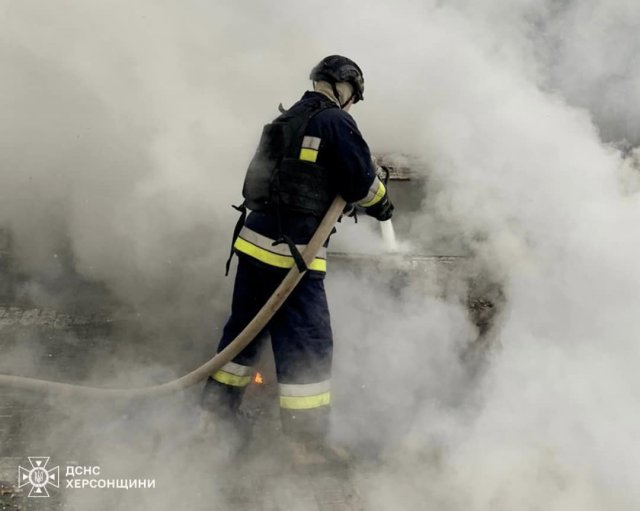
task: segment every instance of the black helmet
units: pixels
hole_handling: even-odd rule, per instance
[[[312,70],[309,78],[314,81],[326,81],[332,84],[339,82],[346,82],[352,85],[354,92],[354,104],[363,99],[364,87],[363,74],[359,66],[354,62],[348,58],[338,55],[331,55],[321,60]]]

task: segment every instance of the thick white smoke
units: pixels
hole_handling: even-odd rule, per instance
[[[502,279],[507,303],[483,377],[470,383],[458,354],[473,335],[460,305],[424,296],[419,281],[394,294],[376,280],[342,274],[328,281],[336,341],[336,432],[348,442],[364,436],[387,447],[379,467],[361,472],[364,495],[370,509],[552,509],[563,510],[638,509],[640,497],[633,478],[640,468],[637,374],[640,289],[640,235],[635,225],[640,212],[634,168],[617,148],[637,146],[640,129],[638,40],[640,11],[632,0],[438,2],[221,2],[23,1],[0,2],[0,225],[12,228],[22,268],[39,274],[59,271],[54,253],[68,243],[79,273],[105,282],[121,300],[141,308],[150,304],[183,319],[223,312],[229,294],[217,295],[235,214],[228,205],[238,200],[244,170],[262,125],[273,116],[277,102],[293,103],[307,86],[306,73],[319,57],[336,52],[350,56],[364,68],[367,100],[352,111],[372,148],[413,155],[425,163],[431,184],[422,212],[413,217],[407,234],[424,244],[444,235],[469,248]],[[158,446],[140,449],[169,454],[186,466],[201,446],[186,448],[182,459],[174,435],[185,444],[185,410],[178,406],[161,414]],[[104,444],[94,445],[96,456],[116,461],[106,435]],[[357,249],[357,239],[341,239],[342,244]],[[192,509],[206,508],[195,498]]]

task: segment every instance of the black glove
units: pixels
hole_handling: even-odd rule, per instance
[[[378,202],[365,210],[366,214],[375,218],[379,221],[384,221],[389,220],[392,216],[393,211],[394,207],[387,195],[386,192],[382,199]]]

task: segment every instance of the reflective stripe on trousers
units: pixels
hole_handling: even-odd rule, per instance
[[[331,399],[330,390],[330,380],[326,380],[321,382],[308,384],[279,384],[280,398],[280,407],[285,409],[294,410],[303,410],[322,407],[330,404]]]
[[[220,383],[236,387],[245,387],[251,382],[252,367],[242,365],[232,362],[227,362],[222,368],[211,375],[214,380]]]

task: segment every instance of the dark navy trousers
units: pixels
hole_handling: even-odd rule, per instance
[[[224,416],[232,417],[240,404],[245,388],[251,380],[252,368],[256,361],[262,344],[270,336],[280,393],[280,405],[283,428],[286,433],[298,436],[323,436],[327,433],[330,402],[330,383],[333,343],[329,312],[323,280],[307,272],[264,329],[239,355],[208,379],[203,394],[203,405]],[[245,255],[240,254],[235,280],[230,317],[225,326],[217,351],[224,349],[254,317],[279,285],[288,271],[268,266]]]

